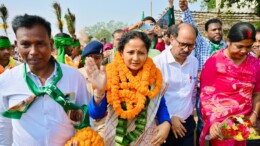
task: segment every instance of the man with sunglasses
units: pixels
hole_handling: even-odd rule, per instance
[[[10,69],[20,64],[20,63],[15,60],[11,57],[11,48],[12,48],[9,38],[5,36],[0,36],[0,74],[4,72],[5,70]]]
[[[157,67],[161,70],[164,80],[168,85],[167,90],[164,95],[172,123],[172,129],[170,132],[165,144],[163,145],[170,146],[184,146],[194,146],[194,132],[196,125],[193,115],[193,110],[195,105],[196,89],[197,74],[198,66],[198,62],[196,58],[192,55],[190,55],[194,48],[194,44],[198,33],[196,28],[190,24],[186,23],[182,23],[170,27],[171,32],[170,40],[172,48],[164,51],[153,59]]]

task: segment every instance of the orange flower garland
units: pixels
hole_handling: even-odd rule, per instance
[[[4,72],[5,71],[4,66],[3,68],[0,64],[0,74]]]
[[[87,127],[77,131],[75,136],[74,136],[64,145],[67,146],[73,146],[71,145],[76,146],[104,146],[104,144],[103,140],[99,134],[94,131],[94,130],[89,127]]]
[[[146,96],[150,98],[154,98],[160,92],[162,85],[162,75],[159,69],[156,67],[151,58],[148,58],[143,66],[142,70],[140,70],[136,76],[133,76],[131,72],[125,64],[119,52],[115,53],[115,59],[112,63],[107,65],[106,69],[107,73],[107,99],[108,103],[112,105],[115,111],[121,118],[126,119],[131,119],[137,116],[141,111],[144,108],[146,100]],[[126,103],[126,110],[123,110],[121,105],[122,101]],[[155,82],[155,87],[152,91],[148,88]]]

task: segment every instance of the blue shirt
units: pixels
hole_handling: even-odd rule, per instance
[[[208,58],[212,55],[211,52],[212,48],[210,44],[208,39],[204,38],[200,32],[201,31],[198,31],[198,35],[196,39],[195,46],[195,57],[198,59],[199,63],[198,71],[201,71],[203,67],[204,64]],[[197,28],[197,24],[195,22],[191,13],[189,9],[188,9],[183,12],[183,16],[182,21],[191,24]],[[220,43],[221,49],[226,48],[226,43],[222,41]]]
[[[107,104],[106,94],[103,100],[102,100],[100,104],[96,106],[94,102],[94,97],[91,98],[88,108],[89,112],[89,114],[93,119],[97,119],[102,118],[104,117],[106,110],[107,112],[107,108],[108,102]],[[159,124],[163,123],[164,121],[168,121],[171,125],[171,120],[168,112],[167,107],[165,103],[165,99],[163,95],[156,115],[158,120]]]

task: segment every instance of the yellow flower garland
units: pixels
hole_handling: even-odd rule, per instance
[[[131,72],[125,64],[119,52],[115,53],[115,59],[112,63],[107,65],[106,69],[107,73],[107,99],[108,103],[112,105],[115,111],[121,118],[126,119],[131,119],[137,116],[141,112],[145,105],[146,100],[146,96],[150,98],[154,98],[157,94],[158,95],[162,87],[162,75],[159,69],[156,67],[151,58],[148,58],[142,68],[135,77]],[[121,105],[122,101],[126,103],[126,110],[123,110]],[[148,88],[155,82],[155,87],[152,91]]]

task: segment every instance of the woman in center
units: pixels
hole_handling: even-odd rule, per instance
[[[103,66],[99,69],[95,64],[93,58],[87,58],[86,63],[86,70],[90,80],[94,89],[94,95],[89,105],[89,113],[92,118],[97,119],[106,117],[105,127],[103,137],[105,144],[109,146],[120,145],[153,145],[158,146],[166,142],[165,140],[167,137],[171,126],[171,122],[163,94],[166,89],[166,85],[163,82],[162,75],[159,69],[157,69],[151,58],[148,57],[148,53],[151,43],[147,35],[141,32],[133,31],[123,35],[119,44],[118,51],[115,55],[115,60],[105,67]]]

